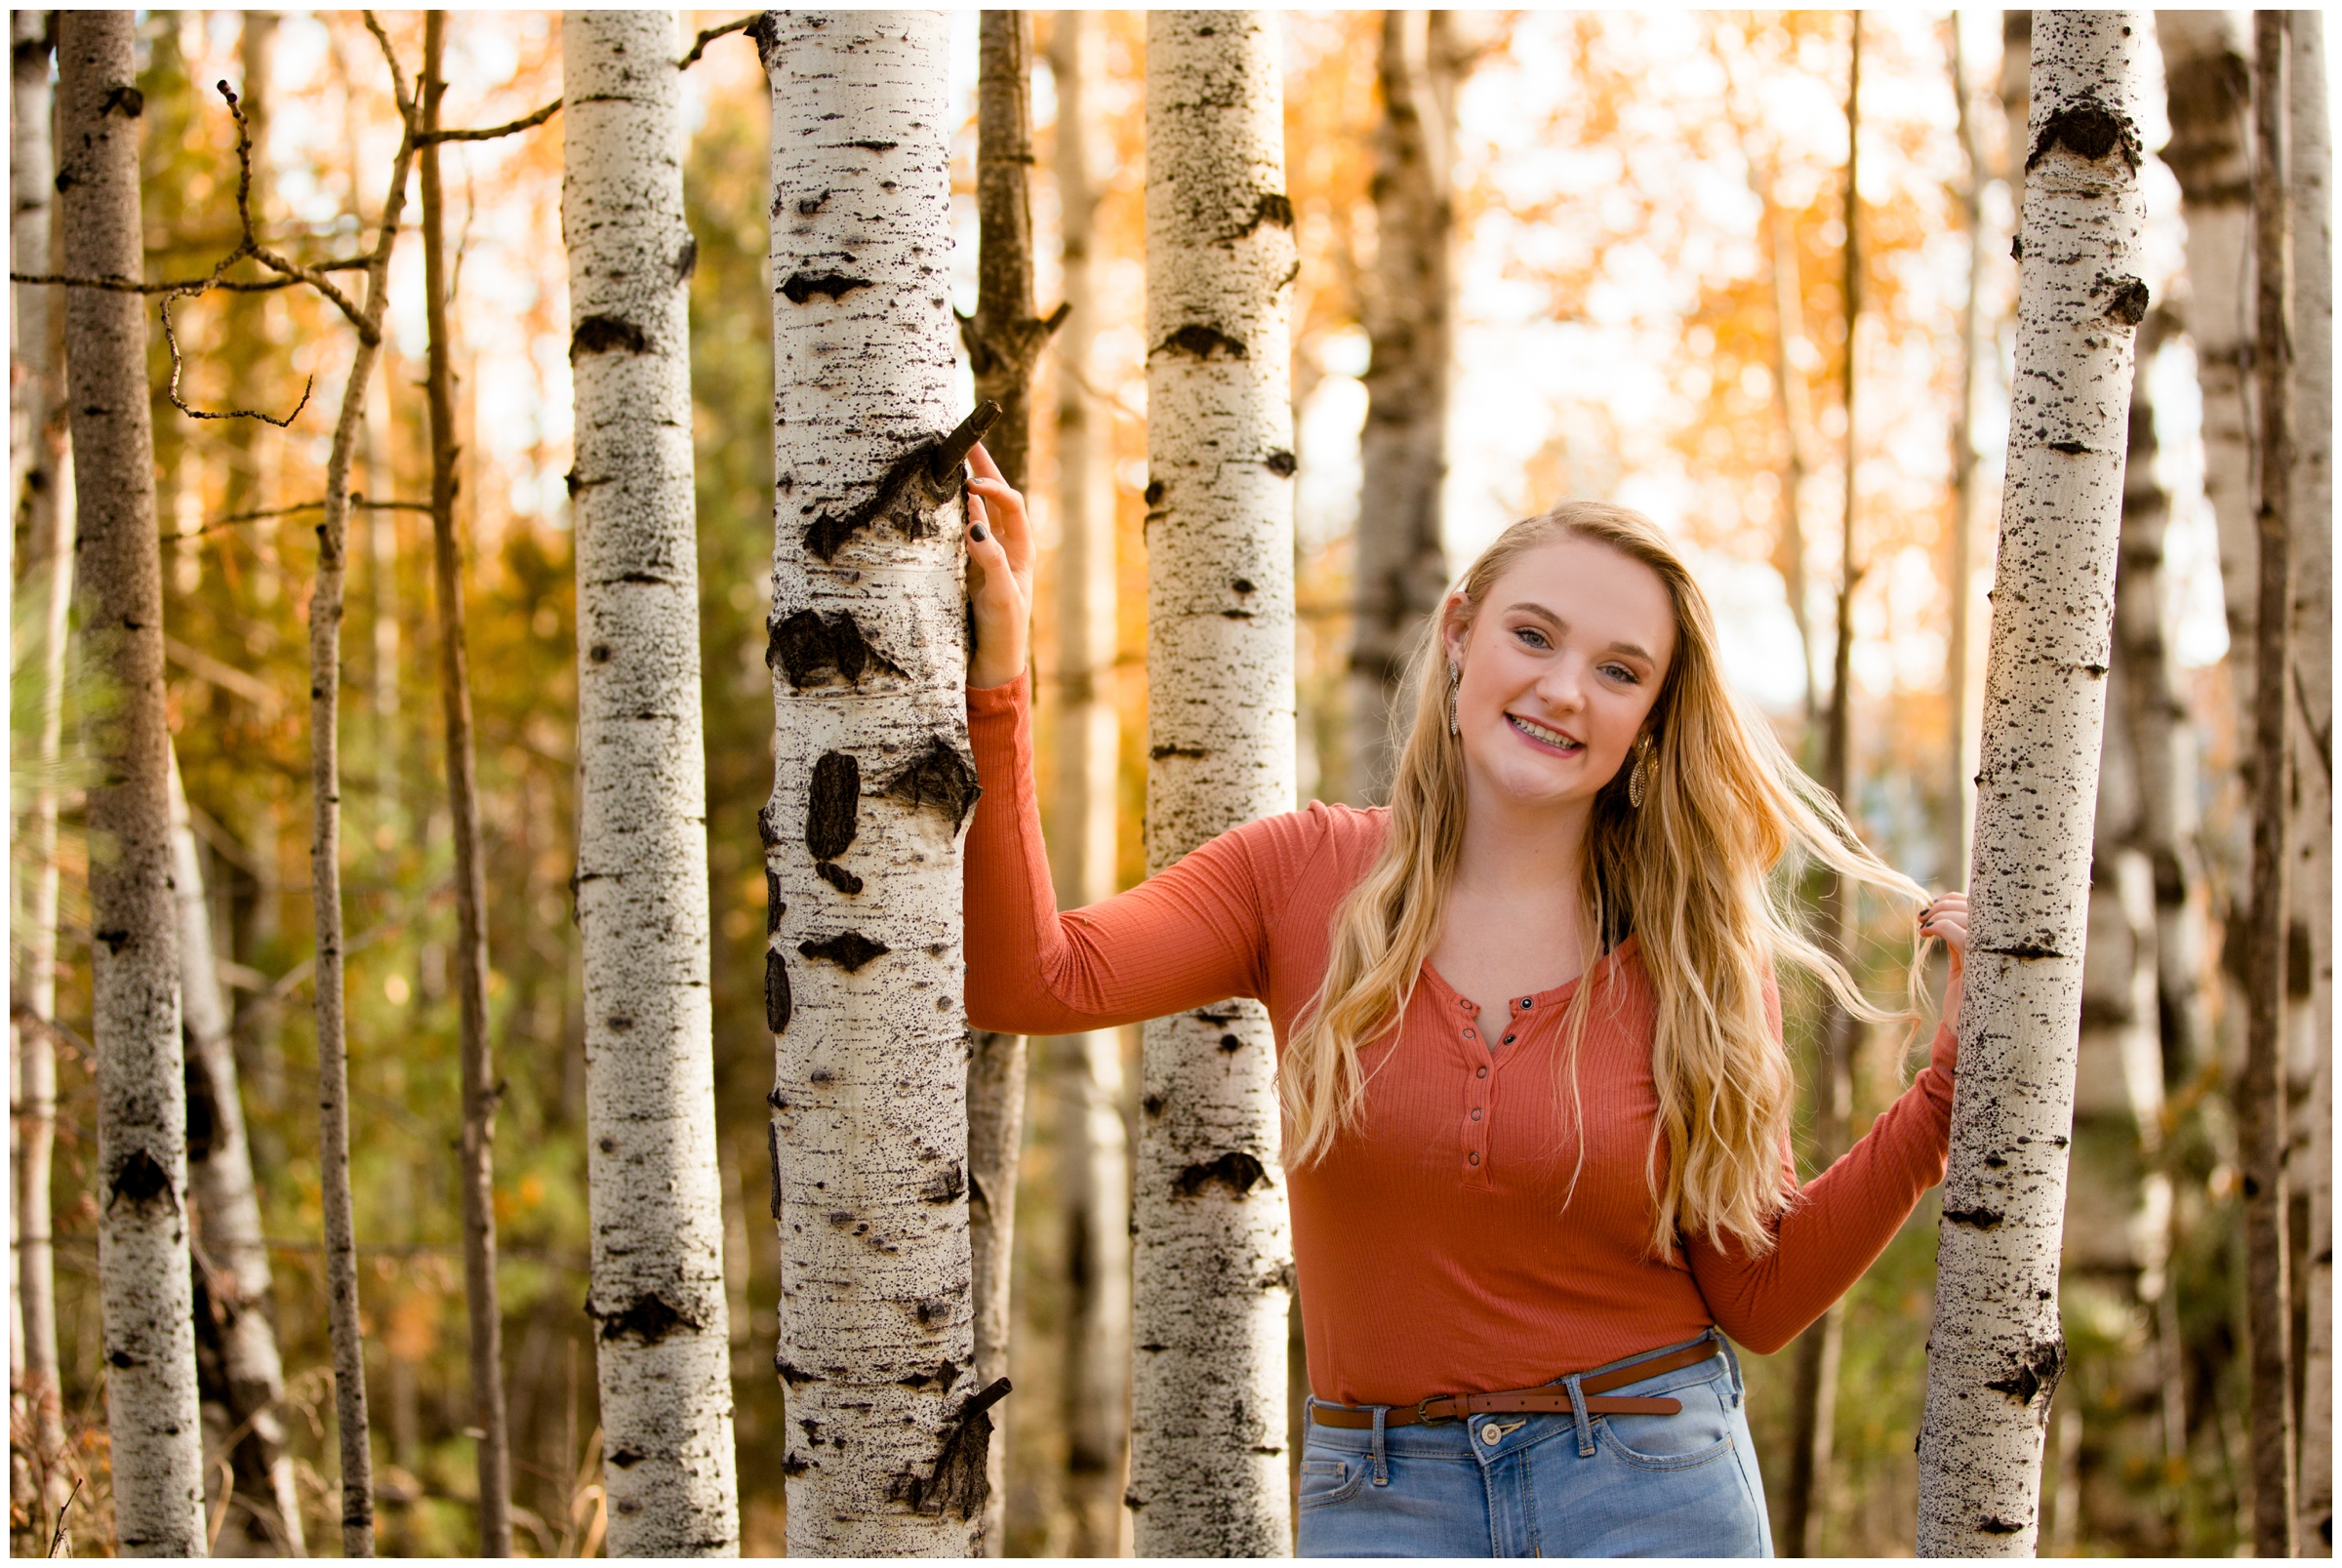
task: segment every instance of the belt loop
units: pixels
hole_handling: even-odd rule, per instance
[[[1388,1486],[1389,1480],[1385,1442],[1386,1419],[1390,1408],[1378,1404],[1372,1407],[1373,1420],[1371,1451],[1372,1483],[1378,1487]]]
[[[1745,1392],[1742,1371],[1735,1349],[1730,1343],[1720,1332],[1712,1327],[1710,1332],[1725,1357],[1731,1372],[1735,1406],[1741,1402]]]
[[[1570,1398],[1579,1439],[1579,1452],[1581,1457],[1593,1457],[1595,1452],[1589,1413],[1587,1409],[1581,1375],[1572,1374],[1564,1381]]]

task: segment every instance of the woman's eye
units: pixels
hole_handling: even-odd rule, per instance
[[[1635,672],[1629,667],[1615,663],[1601,665],[1602,672],[1606,677],[1623,684],[1635,684],[1637,678]]]
[[[1541,632],[1534,627],[1518,627],[1515,634],[1523,641],[1534,648],[1544,648],[1549,646],[1547,640]]]

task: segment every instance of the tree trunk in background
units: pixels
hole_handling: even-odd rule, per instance
[[[24,553],[18,579],[23,624],[38,613],[37,635],[25,657],[39,683],[29,799],[11,862],[23,880],[12,908],[17,968],[12,981],[15,1212],[11,1234],[18,1353],[11,1357],[24,1427],[17,1438],[30,1464],[23,1493],[35,1536],[45,1548],[50,1519],[67,1497],[51,1222],[51,1173],[57,1115],[56,1042],[43,1026],[55,1019],[59,888],[57,850],[62,701],[73,568],[71,465],[67,452],[63,315],[57,290],[13,286],[12,351],[23,378],[13,386],[21,422],[12,430],[12,501],[22,530]],[[54,271],[49,13],[12,13],[12,268]],[[32,1014],[32,1027],[19,1026],[13,1008]]]
[[[448,793],[455,851],[458,920],[457,978],[462,1032],[464,1110],[460,1151],[471,1385],[478,1444],[480,1550],[491,1557],[510,1555],[509,1468],[493,1200],[493,1133],[499,1097],[487,1029],[485,893],[461,564],[454,516],[457,483],[444,203],[438,144],[425,142],[419,153],[428,351],[426,383],[432,454],[432,509]],[[431,10],[426,19],[420,113],[423,132],[436,131],[446,85],[441,75],[447,13]]]
[[[99,780],[88,791],[88,835],[113,852],[91,858],[93,1021],[98,1065],[100,1290],[103,1329],[107,1420],[117,1539],[125,1554],[203,1554],[201,1446],[186,1215],[185,1107],[168,801],[168,742],[163,692],[162,601],[142,300],[131,294],[72,289],[65,300],[68,380],[78,511],[79,587],[92,663],[112,684],[115,705],[86,739]],[[138,109],[131,12],[66,12],[60,17],[59,157],[64,270],[73,275],[142,277]]]
[[[1387,796],[1399,742],[1392,730],[1409,653],[1447,587],[1442,499],[1454,343],[1454,223],[1452,181],[1457,53],[1447,11],[1383,11],[1377,70],[1384,112],[1377,125],[1373,193],[1376,218],[1376,259],[1362,312],[1372,350],[1364,381],[1369,401],[1361,438],[1362,480],[1354,533],[1356,599],[1351,658],[1352,729],[1351,799],[1378,803]]]
[[[363,1558],[375,1553],[374,1506],[363,1331],[357,1286],[353,1197],[350,1180],[343,929],[341,891],[340,668],[352,464],[373,394],[374,370],[383,346],[382,323],[388,303],[387,276],[415,154],[415,103],[404,97],[399,104],[403,128],[368,266],[360,326],[327,461],[316,577],[309,605],[311,843],[310,866],[316,971],[313,981],[319,1090],[319,1153],[328,1313],[335,1381],[343,1555]],[[368,482],[385,490],[376,473],[370,450]]]
[[[174,749],[169,760],[170,824],[186,1066],[189,1178],[199,1260],[195,1311],[199,1371],[216,1371],[220,1385],[206,1397],[205,1443],[214,1452],[232,1429],[244,1432],[231,1451],[234,1488],[263,1508],[228,1511],[213,1550],[222,1555],[307,1555],[284,1420],[276,1405],[284,1391],[283,1368],[272,1321],[276,1306],[230,1034],[230,1016],[220,988],[210,915],[193,830]],[[220,1478],[207,1472],[207,1490]]]
[[[777,724],[775,788],[760,817],[769,887],[766,1019],[777,1039],[771,1139],[782,1261],[778,1368],[787,1387],[788,1544],[792,1554],[970,1554],[978,1541],[996,1386],[975,1385],[969,1262],[960,837],[978,789],[966,737],[960,443],[949,440],[953,323],[936,271],[950,251],[947,24],[938,13],[774,13],[754,28],[773,95],[771,276],[774,285],[776,528],[770,634]]]
[[[1148,868],[1155,873],[1224,830],[1295,805],[1293,559],[1288,313],[1296,254],[1284,180],[1281,85],[1273,13],[1155,11],[1148,17],[1147,87],[1149,722]],[[1136,1204],[1133,1445],[1129,1493],[1142,1555],[1285,1555],[1291,1548],[1286,1449],[1287,1319],[1293,1271],[1269,1019],[1257,1001],[1231,1000],[1147,1025]]]
[[[1115,892],[1119,726],[1114,699],[1117,601],[1110,411],[1091,394],[1098,309],[1092,259],[1099,199],[1091,92],[1100,78],[1097,22],[1076,10],[1054,15],[1049,57],[1057,103],[1055,168],[1060,213],[1062,289],[1068,312],[1057,345],[1058,660],[1058,768],[1050,844],[1060,907],[1071,909],[1099,902]],[[1122,1111],[1124,1077],[1119,1031],[1101,1030],[1050,1042],[1062,1119],[1059,1141],[1068,1266],[1063,1391],[1068,1462],[1063,1493],[1072,1519],[1070,1556],[1118,1556],[1127,1550],[1129,1515],[1122,1503],[1128,1449],[1129,1361],[1129,1156]]]
[[[980,225],[977,312],[961,324],[979,400],[991,399],[1001,410],[986,436],[987,448],[1010,485],[1022,491],[1028,483],[1031,371],[1054,326],[1034,317],[1032,238],[1029,184],[1033,160],[1030,102],[1031,20],[1026,11],[984,10],[979,22],[977,197]],[[1027,1040],[1021,1035],[971,1029],[967,1085],[969,1207],[976,1387],[984,1387],[1008,1374],[1014,1219],[1027,1076]],[[1009,1447],[1004,1430],[989,1448],[981,1550],[993,1558],[1003,1554],[1006,1495],[1002,1467]]]
[[[588,1313],[599,1325],[597,1356],[612,1555],[737,1555],[739,1536],[709,974],[710,941],[693,468],[688,286],[698,248],[685,223],[676,14],[670,11],[572,11],[564,14],[564,235],[568,246],[577,441],[573,500],[578,605],[580,779],[577,908],[583,943],[591,1269]]]
[[[1862,19],[1857,10],[1851,16],[1849,73],[1845,111],[1848,144],[1842,214],[1843,226],[1841,404],[1845,418],[1842,462],[1840,578],[1835,615],[1833,680],[1827,717],[1822,784],[1839,802],[1850,822],[1859,822],[1859,803],[1854,799],[1851,714],[1852,602],[1864,570],[1857,547],[1857,347],[1862,297],[1859,157]],[[1802,1557],[1818,1551],[1819,1520],[1826,1515],[1845,1307],[1836,1301],[1797,1341],[1793,1386],[1793,1439],[1784,1508],[1783,1555]],[[1814,1078],[1816,1168],[1826,1168],[1848,1147],[1858,1024],[1825,995],[1818,1031],[1819,1050]],[[1820,922],[1823,945],[1841,964],[1852,965],[1857,891],[1834,872],[1824,876]]]
[[[1939,1252],[1927,1397],[1919,1441],[1918,1549],[1922,1554],[2027,1555],[2035,1548],[2043,1425],[2066,1357],[2056,1292],[2079,1027],[2090,845],[2111,635],[2133,332],[2149,303],[2136,275],[2145,212],[2138,177],[2138,55],[2147,19],[2136,13],[2042,12],[2033,19],[2029,141],[2011,435],[1989,654],[1972,894],[1974,916]]]
[[[2290,1301],[2284,1173],[2286,1136],[2285,1033],[2288,917],[2286,826],[2289,788],[2291,561],[2287,529],[2292,476],[2292,346],[2289,335],[2289,193],[2285,186],[2285,13],[2260,10],[2255,13],[2253,94],[2255,142],[2252,190],[2255,300],[2252,389],[2258,417],[2254,634],[2244,649],[2253,661],[2251,752],[2252,833],[2246,960],[2247,1051],[2237,1092],[2237,1135],[2242,1183],[2246,1317],[2250,1378],[2249,1435],[2254,1547],[2260,1556],[2292,1554],[2295,1425],[2291,1407]]]
[[[1974,724],[1970,715],[1970,695],[1977,459],[1974,423],[1980,373],[1986,352],[1979,293],[1987,260],[1982,193],[1990,176],[1978,141],[1958,13],[1951,19],[1951,68],[1962,167],[1958,202],[1969,246],[1959,320],[1960,351],[1959,389],[1952,441],[1952,484],[1948,579],[1950,633],[1947,665],[1948,767],[1943,863],[1938,882],[1947,889],[1965,886],[1971,825]]]
[[[2289,14],[2289,184],[2292,202],[2295,464],[2293,474],[2293,678],[2294,685],[2293,910],[2308,934],[2307,1038],[2299,1042],[2310,1068],[2307,1115],[2296,1120],[2297,1198],[2306,1205],[2306,1243],[2300,1265],[2302,1391],[2296,1546],[2308,1553],[2330,1554],[2332,1500],[2332,1303],[2331,1128],[2332,1015],[2331,824],[2332,221],[2331,156],[2322,14],[2313,10]]]

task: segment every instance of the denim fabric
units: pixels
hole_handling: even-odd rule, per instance
[[[1464,1422],[1371,1430],[1309,1425],[1300,1479],[1298,1554],[1303,1557],[1554,1556],[1771,1556],[1772,1548],[1761,1479],[1745,1417],[1738,1362],[1722,1342],[1707,1361],[1606,1391],[1614,1395],[1673,1395],[1684,1408],[1675,1416],[1480,1415]]]

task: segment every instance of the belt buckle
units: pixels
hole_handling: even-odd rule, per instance
[[[1456,1416],[1432,1416],[1427,1408],[1432,1403],[1454,1398],[1451,1394],[1428,1395],[1420,1400],[1415,1408],[1418,1423],[1425,1426],[1433,1426],[1452,1423],[1463,1418]]]

